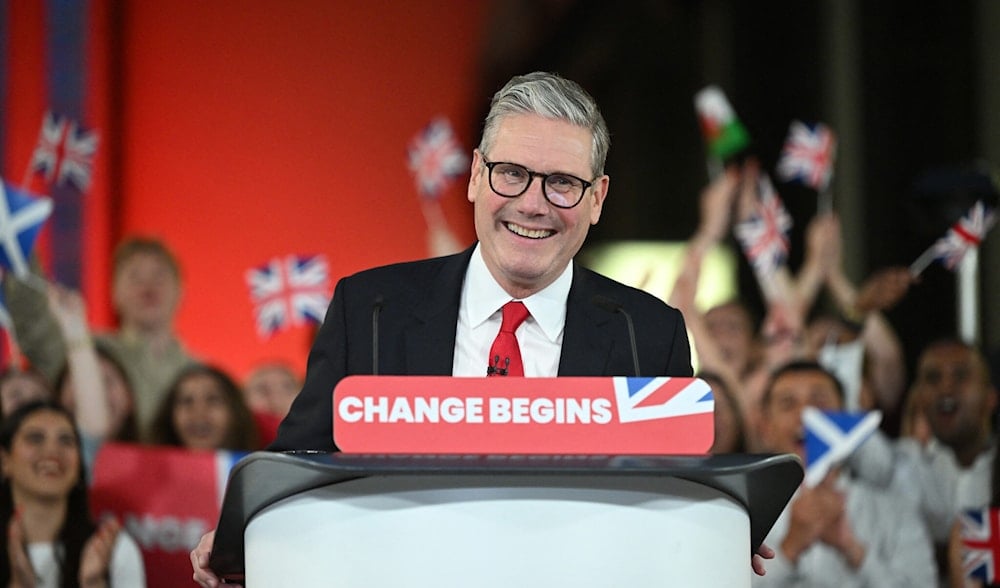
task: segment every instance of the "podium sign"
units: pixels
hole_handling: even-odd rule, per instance
[[[711,447],[714,434],[714,402],[710,387],[701,379],[672,377],[639,378],[623,377],[477,378],[382,376],[351,376],[341,381],[333,393],[333,426],[335,443],[343,452],[426,454],[622,454],[634,455],[703,454]]]

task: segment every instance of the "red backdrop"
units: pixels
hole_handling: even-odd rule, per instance
[[[473,103],[483,5],[463,0],[420,2],[299,0],[292,2],[253,0],[111,3],[107,0],[87,2],[89,51],[85,124],[102,133],[93,187],[86,197],[82,285],[97,327],[111,327],[107,287],[110,245],[124,235],[139,233],[161,237],[178,255],[183,267],[185,291],[178,322],[179,332],[192,351],[242,376],[261,360],[283,359],[302,369],[313,332],[304,326],[263,340],[256,334],[245,270],[284,254],[326,254],[334,280],[368,266],[428,256],[428,231],[406,159],[408,141],[433,118],[442,115],[451,121],[463,146],[470,151],[476,138],[472,118],[481,108]],[[12,1],[7,5],[9,71],[5,96],[5,178],[21,178],[46,105],[42,52],[46,16],[44,8]],[[440,197],[447,221],[461,244],[472,243],[473,233],[464,175]]]

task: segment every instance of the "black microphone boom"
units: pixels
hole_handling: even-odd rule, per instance
[[[592,298],[592,302],[596,305],[611,313],[620,313],[626,320],[633,363],[635,377],[640,377],[638,354],[633,321],[630,315],[621,304],[607,297],[600,295],[596,295]]]
[[[373,364],[372,371],[372,375],[379,375],[379,320],[381,311],[384,305],[384,300],[382,294],[377,294],[374,300],[372,315],[372,358]]]

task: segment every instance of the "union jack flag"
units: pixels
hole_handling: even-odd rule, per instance
[[[309,323],[318,324],[322,322],[330,300],[329,263],[324,255],[303,256],[288,255],[282,258],[274,258],[264,265],[246,271],[246,279],[250,289],[251,300],[254,304],[257,329],[260,338],[268,338],[278,331]]]
[[[614,377],[614,385],[620,423],[625,423],[707,413],[714,413],[714,397],[708,384],[701,379],[661,377],[648,378],[624,377]]]
[[[10,269],[16,276],[23,278],[30,273],[29,260],[35,242],[45,220],[50,216],[53,207],[51,199],[43,197],[36,198],[18,190],[5,182],[0,182],[0,266]]]
[[[811,126],[799,121],[792,121],[777,167],[778,176],[785,181],[797,181],[820,191],[826,190],[832,177],[836,146],[836,139],[832,129],[821,123]]]
[[[430,123],[412,139],[408,151],[409,169],[413,172],[418,190],[425,198],[437,198],[452,180],[468,169],[469,159],[459,144],[447,119],[437,118]]]
[[[969,249],[978,247],[985,235],[996,222],[994,211],[987,209],[982,201],[977,201],[971,210],[951,227],[944,236],[933,245],[936,259],[940,260],[945,267],[953,270],[962,259]]]
[[[813,407],[806,407],[802,413],[802,422],[805,433],[806,470],[804,480],[807,487],[813,487],[823,480],[832,467],[845,459],[861,446],[878,427],[883,416],[880,411],[857,413],[830,411],[821,411]]]
[[[77,122],[47,111],[43,118],[37,144],[33,152],[30,167],[33,172],[42,172],[46,181],[61,186],[68,182],[83,193],[89,188],[92,178],[92,167],[99,140],[97,131],[85,131],[79,127]]]
[[[1000,508],[987,508],[983,509],[963,511],[960,515],[962,550],[962,566],[965,577],[982,580],[986,585],[993,585],[997,580],[997,567],[1000,562]]]
[[[793,224],[792,220],[769,178],[766,174],[762,174],[758,183],[760,198],[751,217],[735,225],[734,232],[748,260],[762,275],[770,275],[786,259],[789,249],[788,234]]]

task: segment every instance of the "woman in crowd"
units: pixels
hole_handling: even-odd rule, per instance
[[[8,417],[0,428],[0,457],[3,477],[0,483],[0,521],[7,532],[0,535],[5,557],[0,557],[0,585],[14,588],[67,586],[92,587],[140,587],[146,585],[141,555],[134,541],[112,519],[95,526],[89,515],[86,484],[78,436],[71,414],[58,404],[41,401],[25,404]]]
[[[153,422],[153,443],[203,450],[213,450],[224,449],[250,451],[259,449],[258,434],[254,420],[238,386],[232,378],[219,368],[207,365],[193,365],[183,370],[170,387],[168,393]]]

